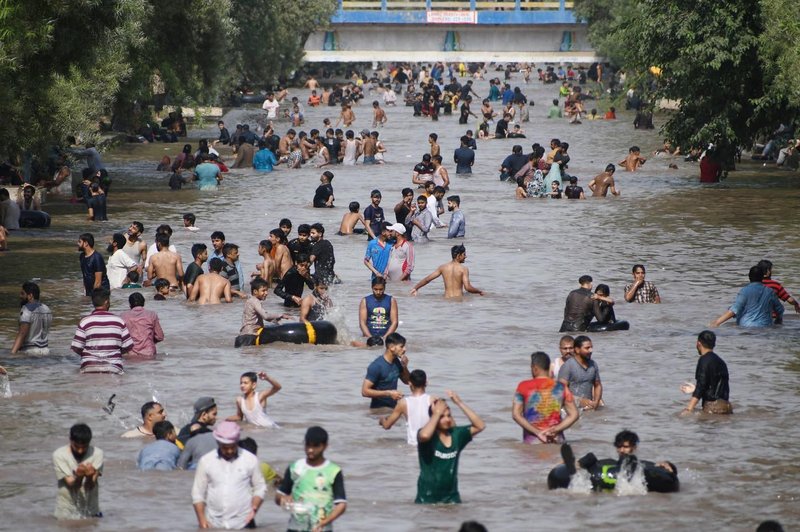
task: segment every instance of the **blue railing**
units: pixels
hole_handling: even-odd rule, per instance
[[[572,8],[572,2],[563,0],[500,0],[496,1],[486,0],[339,0],[337,11],[332,19],[333,24],[536,24],[572,24],[576,23]]]

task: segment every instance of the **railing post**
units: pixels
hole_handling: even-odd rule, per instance
[[[470,0],[470,9],[471,11],[475,11],[476,9],[476,0]]]
[[[564,12],[565,10],[565,0],[560,0],[559,5],[559,10],[560,12]]]
[[[341,12],[343,11],[343,0],[338,0],[337,5],[338,11]]]
[[[427,11],[431,11],[432,7],[431,2],[431,0],[426,0],[426,9]]]
[[[381,0],[381,11],[387,11],[387,0]]]

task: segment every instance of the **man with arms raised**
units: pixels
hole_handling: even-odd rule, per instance
[[[433,272],[417,283],[411,291],[411,296],[416,296],[419,289],[423,287],[433,280],[441,276],[443,280],[445,288],[445,298],[462,297],[464,289],[470,293],[475,293],[481,296],[485,294],[483,291],[473,286],[469,279],[469,270],[462,265],[466,259],[466,251],[464,245],[458,245],[451,248],[452,261],[440,266]]]

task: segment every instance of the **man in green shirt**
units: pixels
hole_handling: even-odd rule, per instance
[[[415,503],[427,504],[444,503],[462,503],[458,490],[457,471],[460,454],[464,447],[471,441],[472,437],[485,429],[485,425],[481,418],[468,407],[455,392],[447,390],[447,395],[462,411],[470,421],[471,426],[456,426],[449,407],[444,399],[437,399],[430,408],[431,419],[418,433],[418,453],[420,469]]]

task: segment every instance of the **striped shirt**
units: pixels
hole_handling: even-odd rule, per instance
[[[787,301],[791,296],[785,289],[780,282],[770,278],[771,279],[763,279],[762,282],[764,285],[773,290],[778,298],[782,301]]]
[[[130,350],[134,345],[124,321],[119,317],[107,311],[96,310],[80,321],[71,345],[72,350],[81,356],[81,373],[106,373],[123,374],[123,369],[122,353]]]

